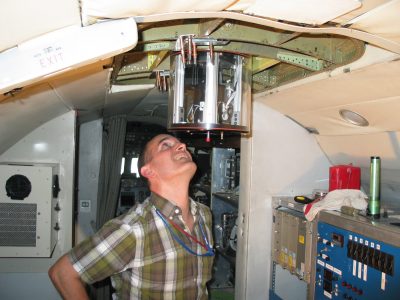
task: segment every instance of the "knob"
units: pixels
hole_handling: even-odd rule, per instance
[[[60,229],[59,225],[60,224],[56,223],[54,229],[54,230],[59,231]]]
[[[330,257],[328,255],[324,254],[321,255],[324,260],[329,261],[330,259]]]

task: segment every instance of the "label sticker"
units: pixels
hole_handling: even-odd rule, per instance
[[[326,268],[331,271],[335,270],[334,269],[333,266],[332,266],[327,263],[326,264]]]
[[[386,274],[382,272],[381,281],[381,289],[384,290],[385,290],[386,280]]]
[[[365,281],[367,281],[367,270],[368,266],[365,264],[364,264],[363,279]]]
[[[342,271],[340,269],[334,268],[334,272],[339,275],[341,276],[342,275]]]
[[[332,294],[324,290],[324,296],[329,297],[327,298],[332,299]]]
[[[304,244],[305,242],[305,237],[303,235],[299,235],[298,238],[298,240],[300,244]]]
[[[148,53],[147,56],[147,69],[150,69],[152,65],[153,65],[156,60],[158,56],[159,55],[153,55],[155,54]]]
[[[317,258],[317,263],[322,266],[324,267],[325,265],[326,264],[322,261],[318,259]]]
[[[89,213],[91,212],[91,200],[80,200],[80,212]]]

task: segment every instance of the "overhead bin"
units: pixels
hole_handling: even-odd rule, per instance
[[[0,54],[0,93],[6,93],[13,90],[38,81],[44,78],[104,59],[118,54],[127,51],[136,46],[138,38],[136,22],[131,18],[116,20],[101,22],[87,27],[73,26],[67,27],[41,36],[23,43]]]

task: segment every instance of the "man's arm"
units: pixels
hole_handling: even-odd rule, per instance
[[[78,274],[73,267],[67,255],[64,255],[50,268],[48,273],[50,278],[62,297],[65,299],[84,300],[82,299],[88,300],[89,298],[86,292],[84,283],[83,283]]]

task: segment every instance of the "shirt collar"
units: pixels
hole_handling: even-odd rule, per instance
[[[152,191],[150,198],[150,202],[166,217],[170,219],[177,217],[182,214],[181,208],[175,205],[170,201],[157,194],[153,192]],[[193,199],[189,198],[190,204],[190,211],[193,216],[196,216],[198,213],[198,206],[197,204]]]

